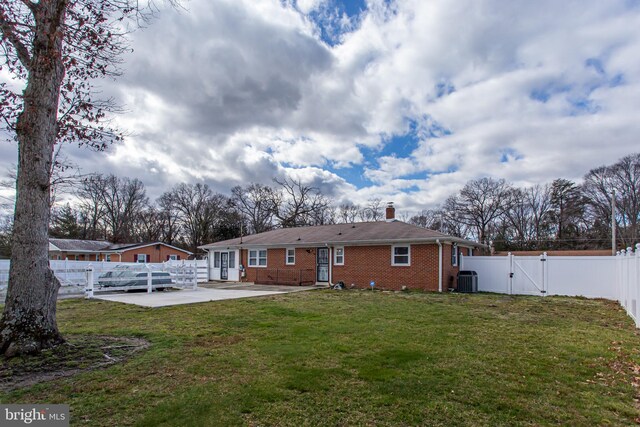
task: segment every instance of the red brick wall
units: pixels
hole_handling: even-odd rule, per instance
[[[121,257],[117,254],[111,253],[111,262],[136,262],[136,254],[142,254],[149,255],[150,260],[147,262],[155,263],[166,262],[168,255],[179,255],[180,259],[185,261],[190,255],[186,252],[174,249],[160,244],[158,249],[156,244],[142,248],[132,249],[133,250],[123,252]],[[78,254],[78,261],[95,261],[95,254]],[[70,260],[75,260],[76,254],[65,252],[60,252],[60,259],[63,260],[67,258]],[[50,255],[50,259],[56,260],[58,255],[59,254],[51,252]],[[101,253],[99,256],[99,261],[106,261],[106,255]]]
[[[181,251],[162,245],[152,245],[147,247],[131,249],[122,253],[122,262],[136,262],[136,254],[144,254],[149,255],[148,262],[155,263],[159,263],[167,261],[167,255],[179,255],[181,260],[188,259],[188,253]],[[116,255],[111,255],[111,261],[120,261],[119,257]]]
[[[57,260],[59,255],[61,260],[67,259],[71,261],[76,260],[76,254],[78,257],[77,261],[95,261],[95,254],[78,254],[65,252],[55,253],[51,252],[49,258],[49,259],[53,260]]]
[[[345,247],[345,261],[344,266],[333,266],[333,282],[343,281],[347,286],[353,284],[358,288],[369,288],[371,280],[375,282],[377,289],[383,289],[400,290],[404,285],[411,289],[417,289],[429,291],[438,291],[438,245],[411,245],[410,253],[411,257],[410,266],[391,266],[391,245],[369,246]]]
[[[357,288],[368,289],[372,280],[376,282],[376,289],[401,290],[402,286],[406,286],[410,289],[430,291],[438,291],[438,244],[425,244],[419,245],[413,244],[411,248],[411,266],[391,266],[391,245],[367,246],[345,246],[343,266],[332,265],[332,283],[342,281],[348,286],[354,284]],[[285,248],[267,250],[267,269],[316,269],[316,248],[296,248],[296,265],[290,266],[285,264]],[[447,291],[448,287],[455,287],[458,268],[451,265],[451,245],[443,244],[443,291]],[[258,267],[248,267],[248,250],[241,250],[241,263],[246,267],[246,276],[242,281],[255,282]],[[463,248],[459,248],[466,256],[469,252]]]
[[[296,248],[295,261],[295,265],[286,265],[286,255],[285,248],[267,249],[267,268],[288,269],[294,270],[311,269],[315,272],[316,266],[316,248]],[[248,249],[244,249],[240,251],[241,264],[246,268],[246,277],[241,281],[255,282],[257,271],[264,267],[248,267]]]

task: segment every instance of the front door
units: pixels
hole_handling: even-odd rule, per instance
[[[228,252],[221,252],[220,256],[221,256],[220,272],[220,276],[221,280],[227,280],[228,278],[228,264],[229,256]]]
[[[317,282],[329,282],[329,249],[325,247],[321,248],[317,248]]]

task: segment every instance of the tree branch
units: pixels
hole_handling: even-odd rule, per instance
[[[27,48],[16,34],[15,25],[8,21],[4,7],[0,5],[0,31],[4,37],[11,43],[15,50],[18,58],[27,70],[31,70],[31,57]],[[32,4],[32,8],[36,6]]]
[[[29,0],[21,0],[22,3],[29,8],[31,12],[35,14],[35,12],[38,6],[38,4],[33,2]]]

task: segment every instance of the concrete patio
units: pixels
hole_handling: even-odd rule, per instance
[[[224,282],[209,282],[200,285],[196,290],[170,290],[150,293],[142,292],[116,293],[102,294],[96,293],[94,298],[107,301],[118,302],[146,307],[159,307],[216,301],[243,298],[247,298],[281,294],[285,293],[305,291],[323,288],[327,286],[292,286],[258,285],[244,283]]]

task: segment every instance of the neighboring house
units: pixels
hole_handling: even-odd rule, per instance
[[[209,254],[209,280],[244,281],[265,284],[303,284],[320,282],[331,283],[344,282],[347,287],[369,288],[372,281],[377,289],[400,289],[404,287],[432,291],[441,291],[455,286],[454,278],[458,271],[459,254],[471,255],[474,248],[483,247],[480,244],[395,220],[395,210],[391,202],[386,210],[387,221],[352,223],[281,229],[214,243],[202,246]]]
[[[49,238],[49,258],[53,260],[65,260],[99,261],[122,262],[157,263],[172,260],[188,259],[193,253],[161,242],[145,243],[130,243],[116,244],[105,241]]]

